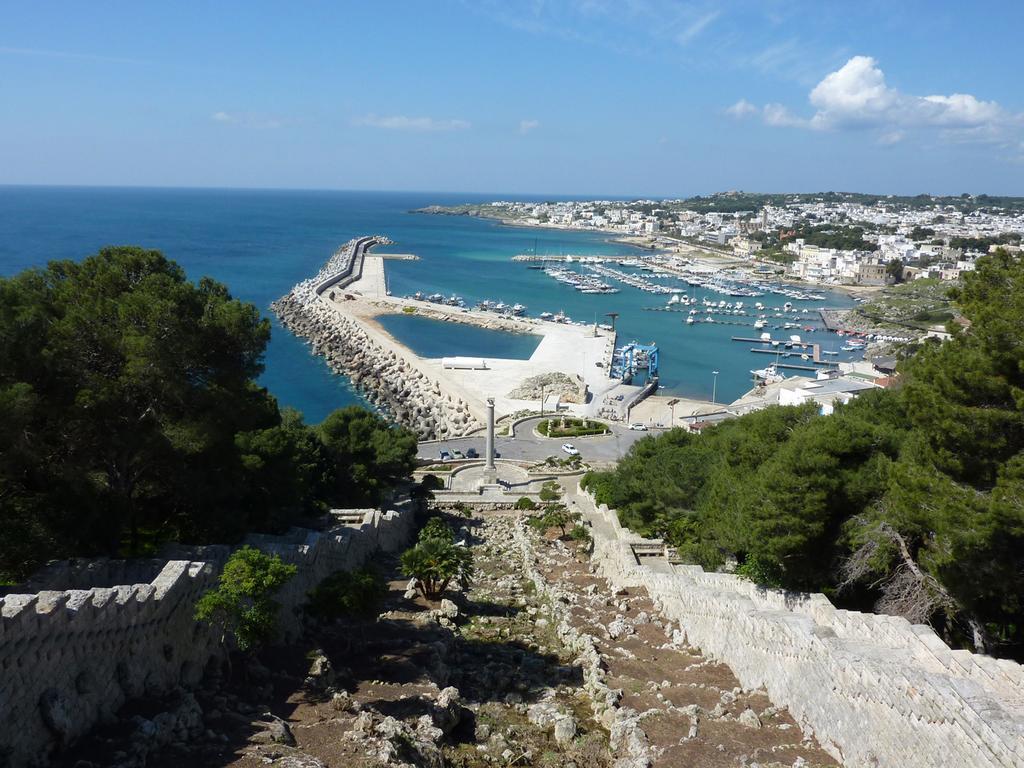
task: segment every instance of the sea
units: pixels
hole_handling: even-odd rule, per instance
[[[384,251],[416,254],[418,261],[387,261],[388,288],[394,296],[437,293],[462,297],[469,306],[486,299],[526,305],[528,316],[560,312],[585,323],[608,323],[613,312],[620,342],[656,343],[660,349],[660,393],[729,402],[751,389],[751,371],[774,361],[773,356],[749,352],[754,344],[732,341],[731,336],[757,336],[750,318],[735,318],[749,325],[685,324],[686,312],[663,312],[668,297],[621,285],[618,294],[583,294],[522,263],[511,261],[515,254],[635,256],[641,252],[607,234],[513,226],[480,217],[416,214],[419,207],[520,199],[555,200],[563,197],[392,192],[0,186],[0,277],[61,259],[82,259],[106,245],[136,245],[159,250],[181,265],[193,281],[207,275],[227,285],[233,296],[254,303],[274,324],[261,381],[283,405],[299,409],[314,424],[335,408],[363,401],[346,377],[332,373],[323,360],[276,322],[268,306],[297,282],[315,273],[340,244],[358,235],[384,234],[395,242]],[[392,333],[422,356],[461,355],[527,357],[537,339],[490,332],[453,333],[449,324],[388,317]],[[772,332],[777,339],[795,333],[837,354],[834,359],[848,359],[852,353],[840,351],[841,339],[818,329]],[[847,308],[853,301],[839,292],[825,292],[825,300],[792,302],[809,313],[801,316],[800,325],[816,320],[818,307]],[[669,280],[660,281],[696,298],[738,300]],[[775,307],[791,299],[772,295],[743,299],[749,309],[756,300]]]

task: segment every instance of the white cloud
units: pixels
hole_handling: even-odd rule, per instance
[[[742,119],[759,113],[760,111],[755,105],[745,99],[741,99],[733,105],[725,109],[726,113],[738,119]]]
[[[779,127],[803,127],[807,124],[806,120],[793,114],[783,105],[776,103],[771,103],[764,106],[762,112],[763,120],[767,125]]]
[[[211,115],[211,119],[216,122],[227,123],[236,122],[236,118],[230,114],[226,112],[222,111],[218,111]]]
[[[522,119],[519,124],[519,132],[522,134],[526,134],[540,126],[540,121],[533,119]]]
[[[1010,114],[994,101],[983,101],[970,94],[918,96],[904,93],[888,85],[884,74],[873,57],[855,55],[837,70],[826,75],[809,93],[809,101],[816,111],[809,117],[800,117],[781,104],[767,104],[760,111],[765,123],[772,126],[799,127],[815,130],[836,130],[860,128],[880,130],[879,142],[886,144],[896,143],[905,137],[907,129],[941,129],[945,138],[963,141],[995,141],[1005,137],[1006,130],[1021,123],[1021,117]],[[744,99],[725,111],[736,118],[751,116],[756,109]]]
[[[429,117],[411,117],[402,115],[386,116],[379,116],[372,113],[352,120],[354,125],[385,129],[418,132],[430,132],[464,130],[472,127],[470,122],[459,119],[437,119]]]

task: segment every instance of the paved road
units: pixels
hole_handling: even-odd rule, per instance
[[[567,457],[560,447],[565,442],[573,442],[585,461],[602,462],[618,461],[636,441],[648,435],[657,434],[661,430],[654,430],[650,432],[632,431],[623,426],[611,425],[611,434],[604,436],[551,439],[537,436],[533,431],[541,416],[518,424],[515,438],[496,436],[495,440],[496,450],[502,458],[540,461],[550,456]],[[477,436],[449,440],[438,443],[420,444],[419,458],[437,460],[441,450],[459,450],[464,452],[469,448],[474,448],[482,457],[485,445],[485,438],[482,433]]]

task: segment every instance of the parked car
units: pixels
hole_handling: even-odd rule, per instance
[[[439,460],[443,462],[452,460],[452,454],[447,450],[441,450],[439,453]]]
[[[467,457],[462,451],[458,450],[452,450],[452,457],[457,460],[464,459]]]
[[[629,425],[629,429],[635,431],[648,431],[648,427],[644,424],[640,423],[634,423]]]
[[[473,459],[479,458],[479,452],[474,448],[468,448],[465,452],[466,458]]]
[[[566,443],[561,446],[562,450],[566,453],[570,455],[579,455],[579,451],[574,445],[570,443]]]

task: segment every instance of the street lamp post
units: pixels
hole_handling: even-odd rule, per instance
[[[716,370],[713,373],[713,386],[712,403],[716,405],[717,378],[720,372]]]

